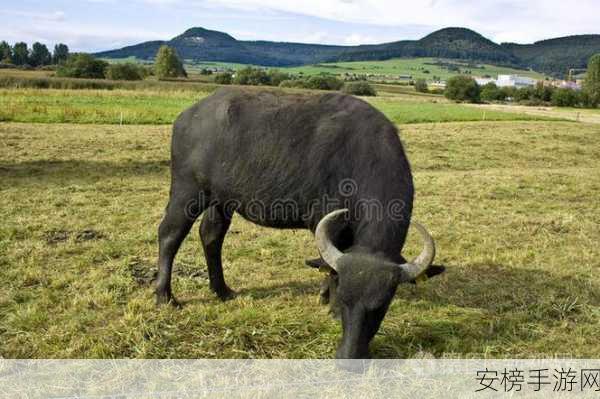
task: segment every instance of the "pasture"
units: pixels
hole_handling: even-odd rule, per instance
[[[0,219],[0,356],[26,358],[255,358],[333,358],[341,332],[340,326],[317,301],[321,273],[304,265],[304,260],[318,255],[311,235],[305,231],[280,231],[257,227],[236,216],[224,244],[224,272],[229,285],[240,294],[224,304],[209,291],[206,268],[195,226],[176,258],[173,289],[184,308],[155,307],[151,283],[156,268],[157,228],[168,198],[170,122],[180,111],[208,93],[195,91],[119,90],[0,90]],[[427,226],[438,242],[437,264],[447,265],[447,273],[415,286],[401,285],[372,347],[374,357],[493,357],[522,358],[559,355],[587,358],[599,358],[600,292],[599,258],[600,222],[600,125],[563,121],[542,116],[463,106],[433,98],[390,94],[369,100],[397,124],[414,172],[416,191],[414,215]],[[420,249],[420,241],[411,234],[405,251],[409,256]]]
[[[537,79],[543,79],[544,75],[534,71],[519,69],[488,64],[476,64],[475,66],[453,60],[425,57],[417,57],[413,58],[397,58],[385,60],[322,63],[295,67],[288,67],[272,68],[293,74],[316,75],[324,73],[338,75],[346,73],[360,75],[367,74],[397,76],[409,76],[413,79],[425,79],[431,81],[434,76],[444,80],[460,73],[459,71],[453,71],[441,64],[453,65],[459,68],[461,72],[470,71],[473,76],[480,76],[489,75],[495,78],[500,74],[513,74],[531,77]],[[186,70],[196,74],[202,69],[237,70],[250,66],[245,64],[222,62],[193,62],[187,59],[185,63]],[[129,62],[146,63],[146,61],[131,57],[124,59],[104,59],[112,63]],[[261,67],[256,65],[253,67]]]
[[[444,80],[459,73],[456,71],[452,71],[438,64],[441,62],[454,65],[462,71],[471,71],[473,76],[478,76],[489,75],[495,77],[499,74],[517,74],[523,76],[527,76],[538,79],[543,79],[543,75],[533,71],[523,70],[486,64],[477,64],[477,69],[467,64],[449,60],[433,58],[397,58],[393,59],[380,61],[363,61],[328,63],[290,68],[284,70],[294,73],[301,73],[309,75],[324,73],[341,74],[345,73],[361,75],[359,74],[390,75],[397,76],[399,75],[410,76],[414,79],[421,79],[432,80],[434,75]]]
[[[194,90],[156,90],[152,89],[136,90],[88,90],[0,89],[0,121],[46,123],[125,124],[160,124],[171,123],[182,110],[208,95],[209,91],[205,87],[204,91]],[[452,103],[439,96],[424,96],[381,92],[382,96],[366,100],[377,107],[396,124],[434,122],[496,120],[553,120],[554,116],[497,111],[490,109],[478,109]],[[282,90],[266,88],[266,90]]]

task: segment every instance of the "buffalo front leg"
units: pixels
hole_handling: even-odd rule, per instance
[[[192,195],[172,195],[166,210],[165,215],[159,227],[159,248],[158,275],[156,283],[156,296],[158,304],[170,303],[174,305],[179,305],[172,294],[171,283],[171,278],[173,262],[181,244],[189,232],[196,218],[202,212],[199,208],[197,199]]]
[[[233,298],[236,293],[226,285],[224,278],[222,266],[222,247],[225,236],[231,222],[231,217],[225,213],[222,207],[218,206],[213,206],[206,211],[200,226],[200,236],[208,269],[210,289],[223,301]]]

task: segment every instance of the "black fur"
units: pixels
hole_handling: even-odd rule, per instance
[[[197,216],[206,211],[200,229],[212,290],[224,300],[234,295],[223,279],[221,260],[222,242],[234,212],[259,225],[277,228],[305,228],[314,231],[318,222],[326,213],[339,208],[350,208],[348,222],[335,238],[336,246],[346,252],[344,273],[340,273],[338,293],[341,297],[344,341],[338,352],[338,357],[362,357],[368,355],[368,344],[383,318],[398,283],[389,265],[403,261],[401,254],[410,222],[413,200],[413,184],[411,171],[395,126],[377,110],[362,100],[338,93],[315,94],[287,94],[276,90],[222,89],[183,112],[174,123],[172,142],[172,177],[169,203],[159,230],[160,249],[157,294],[159,303],[173,301],[170,280],[173,258]],[[401,202],[403,206],[397,217],[364,218],[356,210],[360,200],[377,200],[384,210],[392,202]],[[340,191],[340,182],[350,178],[355,186],[350,194]],[[263,203],[263,209],[257,213],[251,205]],[[338,202],[324,207],[324,198]],[[359,278],[353,275],[361,270],[367,273]],[[272,206],[278,203],[285,204],[279,208]]]

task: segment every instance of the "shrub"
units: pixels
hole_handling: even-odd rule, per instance
[[[312,89],[329,90],[340,90],[344,84],[341,80],[334,76],[330,75],[319,75],[315,76],[311,76],[305,83],[306,88]]]
[[[231,73],[227,72],[221,72],[216,74],[214,78],[214,82],[218,84],[228,85],[232,83],[232,77]]]
[[[458,75],[449,79],[445,91],[445,96],[449,99],[459,102],[470,102],[475,103],[480,101],[480,88],[474,79],[468,76]]]
[[[144,68],[132,63],[123,63],[119,64],[113,64],[108,66],[105,71],[105,75],[107,79],[114,80],[143,80],[146,76],[146,72]]]
[[[556,106],[563,107],[573,107],[578,105],[580,98],[579,94],[574,90],[566,88],[562,88],[555,90],[552,96],[552,104]]]
[[[281,82],[285,81],[290,79],[290,75],[286,73],[280,71],[276,69],[271,69],[273,70],[269,70],[268,74],[269,80],[269,84],[273,86],[279,86]]]
[[[376,92],[372,85],[365,81],[357,81],[355,82],[348,82],[343,85],[342,91],[347,94],[350,94],[360,96],[376,96]]]
[[[417,79],[415,82],[414,86],[416,91],[419,92],[423,93],[427,93],[429,92],[427,83],[425,79]]]
[[[106,61],[99,60],[88,54],[82,53],[74,54],[69,56],[66,62],[57,69],[57,76],[62,77],[85,78],[103,79],[105,75],[104,71],[108,64]]]
[[[247,67],[237,71],[233,80],[234,83],[240,85],[270,85],[270,79],[266,71],[259,68]]]

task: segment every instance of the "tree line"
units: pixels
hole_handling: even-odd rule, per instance
[[[69,49],[67,45],[63,43],[59,43],[55,45],[52,54],[46,45],[39,42],[35,42],[30,49],[27,43],[23,42],[18,42],[11,46],[7,41],[0,41],[0,63],[25,67],[23,66],[39,67],[49,65],[57,65],[66,61],[69,55]]]
[[[569,88],[557,88],[540,82],[535,86],[519,88],[511,87],[499,87],[493,83],[489,83],[483,86],[479,86],[474,79],[468,76],[456,76],[449,79],[444,93],[447,98],[461,102],[470,102],[477,103],[482,101],[493,102],[514,101],[526,105],[533,105],[550,104],[562,107],[571,107],[594,108],[600,106],[600,54],[596,54],[589,59],[587,71],[582,90],[576,90]]]

